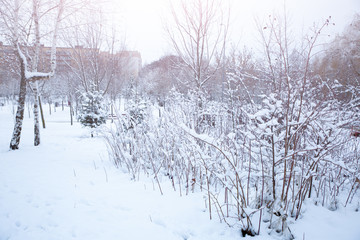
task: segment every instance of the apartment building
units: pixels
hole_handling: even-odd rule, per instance
[[[68,73],[75,70],[89,65],[93,66],[96,65],[99,67],[109,64],[119,72],[126,78],[137,78],[141,69],[142,63],[141,54],[136,51],[121,51],[114,54],[104,51],[100,51],[97,49],[87,48],[80,46],[75,46],[73,47],[57,47],[56,58],[56,74]],[[13,46],[4,44],[0,41],[0,69],[4,70],[13,67],[16,69],[17,60],[15,55]],[[50,65],[51,47],[41,45],[39,58],[38,71],[45,72],[50,71]],[[31,47],[25,48],[31,56],[34,49]]]

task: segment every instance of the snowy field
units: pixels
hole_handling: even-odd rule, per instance
[[[241,238],[239,229],[230,228],[215,219],[210,222],[201,192],[180,197],[178,192],[174,192],[168,183],[162,183],[163,196],[159,192],[151,179],[143,178],[135,182],[130,180],[129,175],[114,167],[108,158],[106,146],[102,138],[98,136],[91,138],[88,130],[82,128],[76,121],[74,126],[70,126],[68,109],[62,112],[60,106],[51,116],[46,112],[46,129],[41,129],[41,146],[33,147],[32,119],[26,110],[20,149],[16,151],[8,151],[13,125],[13,117],[9,106],[0,107],[0,240],[65,240],[74,239],[89,240],[94,239],[115,240],[180,240],[184,239],[193,240],[232,240]],[[341,206],[336,212],[307,203],[304,217],[290,226],[296,239],[317,240],[360,240],[360,212],[355,212],[354,207],[345,208]],[[282,239],[277,236],[269,236],[266,229],[262,229],[261,235],[254,239]]]

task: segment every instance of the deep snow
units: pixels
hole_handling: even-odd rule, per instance
[[[161,183],[165,195],[160,194],[151,178],[143,178],[135,182],[131,180],[129,175],[114,167],[108,158],[106,146],[101,136],[90,138],[90,132],[82,127],[76,121],[72,127],[69,121],[69,110],[61,111],[60,106],[50,117],[45,106],[46,129],[41,129],[41,146],[33,147],[33,121],[26,111],[20,150],[10,152],[9,147],[13,125],[13,119],[10,106],[1,106],[0,114],[0,239],[25,240],[107,239],[137,240],[144,239],[164,240],[181,239],[198,240],[241,239],[239,230],[220,223],[217,219],[210,221],[201,192],[180,197],[178,192],[174,192],[168,183]],[[290,226],[297,239],[316,240],[333,240],[337,239],[360,240],[360,214],[352,208],[342,208],[335,212],[307,203],[304,217]],[[256,239],[280,239],[281,237],[267,235],[266,229],[262,229],[262,234]]]

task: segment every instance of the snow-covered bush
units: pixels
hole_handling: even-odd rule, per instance
[[[135,179],[142,172],[156,179],[161,192],[161,180],[165,178],[170,180],[174,189],[186,194],[192,191],[203,191],[211,219],[215,212],[228,225],[238,227],[244,236],[259,234],[261,228],[268,229],[269,234],[279,235],[283,239],[294,239],[290,225],[301,217],[305,210],[303,206],[306,201],[334,210],[359,198],[358,188],[360,183],[359,138],[350,134],[349,127],[358,121],[359,97],[347,103],[337,100],[335,93],[339,89],[312,72],[312,52],[321,30],[329,24],[330,20],[326,20],[308,39],[302,50],[294,48],[288,53],[288,39],[280,33],[287,30],[273,16],[269,16],[269,20],[261,30],[266,52],[264,59],[247,73],[245,68],[241,68],[237,62],[228,66],[224,91],[221,101],[212,100],[203,92],[190,92],[185,95],[175,91],[171,91],[164,107],[158,107],[161,111],[161,118],[150,114],[146,118],[147,130],[143,131],[141,124],[134,127],[132,131],[124,131],[123,124],[118,124],[116,131],[109,134],[108,141],[114,161],[119,166],[125,166]]]
[[[83,126],[88,127],[92,129],[96,128],[102,124],[106,123],[107,114],[106,110],[106,106],[101,92],[97,91],[87,91],[89,92],[85,92],[80,95],[80,106],[78,118],[80,122]],[[93,137],[93,132],[91,132],[91,136]]]
[[[146,119],[148,114],[146,111],[149,104],[145,101],[141,100],[140,101],[136,101],[130,100],[129,102],[129,106],[127,107],[126,112],[128,117],[127,128],[130,129],[131,129],[138,125],[145,124],[147,123]]]
[[[241,122],[234,126],[233,121],[233,112],[224,111],[223,103],[208,101],[200,111],[215,117],[209,124],[197,125],[198,117],[195,113],[196,106],[189,96],[172,91],[165,108],[152,106],[148,102],[143,121],[147,124],[134,124],[132,129],[126,128],[127,116],[121,116],[116,123],[116,129],[106,136],[114,164],[125,169],[136,179],[142,172],[154,178],[161,192],[161,182],[167,179],[172,183],[173,188],[183,194],[187,194],[193,191],[203,191],[211,218],[216,214],[223,221],[242,230],[243,235],[255,235],[259,233],[259,225],[264,224],[270,228],[272,233],[281,235],[291,240],[290,224],[303,214],[303,202],[310,198],[312,202],[334,209],[346,201],[340,201],[339,196],[347,195],[349,200],[353,199],[356,191],[355,182],[358,177],[359,163],[356,158],[360,142],[355,138],[348,138],[346,130],[341,127],[344,112],[334,110],[339,108],[335,103],[322,105],[309,105],[301,107],[303,116],[298,122],[286,120],[285,102],[275,94],[264,96],[261,103],[254,105],[244,105],[236,111],[243,114]],[[161,115],[152,114],[161,110]],[[291,126],[289,135],[285,132]],[[298,105],[293,108],[299,111]]]

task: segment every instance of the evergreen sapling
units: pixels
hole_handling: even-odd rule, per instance
[[[80,99],[81,106],[80,111],[78,118],[80,122],[83,126],[88,127],[92,129],[96,128],[102,124],[106,122],[107,115],[106,114],[106,108],[102,94],[98,91],[90,91],[81,94]],[[93,137],[93,130],[91,133],[91,137]]]

